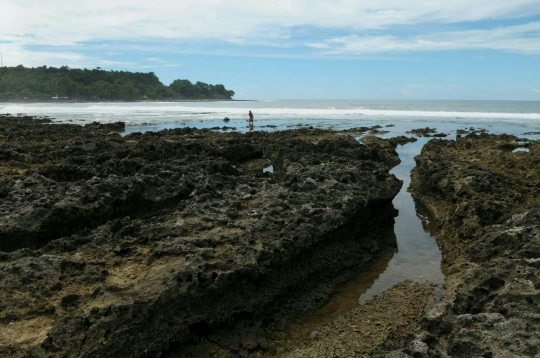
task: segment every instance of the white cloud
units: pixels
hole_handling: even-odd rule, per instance
[[[105,65],[99,58],[80,55],[90,43],[117,42],[119,52],[124,48],[160,41],[202,44],[226,43],[281,48],[298,47],[303,29],[308,29],[323,32],[327,30],[361,34],[366,31],[387,31],[394,26],[442,23],[457,23],[530,17],[540,14],[540,2],[536,0],[406,0],[381,0],[377,1],[357,0],[267,0],[263,1],[233,0],[100,0],[84,1],[62,0],[0,0],[0,50],[15,63],[34,64],[64,61],[80,66],[86,63]],[[331,53],[366,53],[390,51],[483,47],[470,40],[468,45],[456,45],[459,35],[449,33],[405,39],[388,35],[376,36],[349,36],[324,41],[313,39],[309,46]],[[514,36],[518,41],[512,45],[505,39],[490,38],[496,49],[536,53],[535,38],[521,38]],[[482,39],[488,34],[481,30],[477,33],[467,31],[466,35]],[[50,51],[51,47],[62,47],[63,51]],[[38,46],[47,46],[47,51],[40,50]],[[167,52],[167,47],[160,47],[160,51]]]
[[[16,66],[20,64],[31,67],[47,65],[48,66],[54,66],[58,67],[64,65],[81,68],[86,67],[94,67],[98,66],[131,68],[138,67],[136,63],[132,62],[127,62],[113,61],[86,55],[72,51],[63,51],[45,50],[39,51],[29,50],[16,44],[8,44],[4,43],[0,45],[0,51],[2,52],[3,62],[4,66]]]
[[[334,55],[341,54],[366,54],[386,52],[421,51],[462,50],[478,49],[501,50],[511,52],[531,54],[540,54],[540,22],[534,22],[524,25],[510,26],[484,30],[474,30],[446,32],[408,37],[401,37],[388,35],[360,36],[354,35],[334,38],[316,42],[308,43],[307,46],[321,50],[326,54]]]
[[[138,67],[142,68],[146,68],[167,67],[180,67],[184,66],[184,64],[180,62],[176,62],[167,60],[165,60],[158,58],[146,58],[145,61],[146,63],[139,66]]]
[[[540,5],[537,0],[432,0],[428,2],[421,0],[388,0],[376,1],[340,0],[276,0],[266,1],[204,0],[171,0],[159,1],[137,0],[102,0],[86,1],[60,0],[1,0],[3,19],[0,23],[0,39],[14,40],[29,44],[71,44],[88,41],[152,38],[185,39],[213,39],[242,42],[258,39],[285,39],[291,36],[291,29],[306,26],[310,27],[360,30],[386,28],[390,26],[439,22],[450,23],[490,19],[532,16],[540,13]]]

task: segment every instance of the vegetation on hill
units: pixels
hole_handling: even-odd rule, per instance
[[[20,65],[15,67],[0,67],[0,101],[17,100],[44,100],[59,99],[82,100],[121,100],[130,101],[147,99],[154,100],[201,99],[233,99],[234,91],[228,90],[221,84],[213,85],[202,82],[192,83],[187,79],[176,80],[169,86],[164,85],[153,72],[146,73],[122,71],[106,71],[98,68],[90,70],[86,69],[72,69],[66,66],[58,68],[44,66],[30,69]]]

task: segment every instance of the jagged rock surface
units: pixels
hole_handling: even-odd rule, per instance
[[[379,228],[392,225],[395,212],[390,202],[402,185],[388,170],[388,158],[395,160],[393,149],[361,144],[349,136],[329,131],[305,129],[272,133],[217,133],[207,130],[180,129],[121,136],[105,126],[50,125],[36,118],[0,117],[0,329],[0,355],[27,357],[180,356],[196,350],[200,341],[211,340],[228,351],[244,353],[264,347],[264,333],[283,326],[288,318],[321,304],[335,286],[376,255],[383,245],[378,235]],[[274,174],[261,172],[271,162]]]
[[[540,143],[506,135],[472,134],[454,141],[431,140],[423,149],[421,155],[416,157],[417,166],[413,173],[411,188],[415,197],[421,199],[437,214],[442,231],[438,239],[447,276],[446,289],[439,304],[427,314],[420,330],[409,339],[408,348],[391,353],[387,357],[538,357],[540,353],[540,215]],[[517,147],[528,147],[531,152],[511,152]]]

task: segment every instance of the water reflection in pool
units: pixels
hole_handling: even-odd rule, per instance
[[[440,268],[441,254],[434,238],[437,228],[436,222],[432,220],[430,214],[422,203],[414,201],[407,189],[410,184],[410,171],[415,167],[414,156],[419,154],[423,145],[427,142],[428,138],[422,138],[416,142],[396,148],[401,160],[401,164],[393,168],[391,172],[404,182],[403,187],[393,201],[394,207],[399,210],[399,214],[396,218],[394,228],[398,246],[398,250],[389,263],[386,269],[366,292],[361,295],[359,301],[363,302],[376,294],[380,293],[394,284],[403,280],[408,279],[416,281],[429,280],[439,284],[444,282],[444,276]]]

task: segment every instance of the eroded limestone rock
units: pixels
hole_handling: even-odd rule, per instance
[[[105,126],[50,125],[33,118],[1,117],[0,122],[0,332],[0,355],[101,357],[174,355],[178,351],[196,351],[208,341],[231,352],[247,352],[265,347],[264,334],[284,325],[288,318],[321,304],[335,286],[363,267],[382,247],[378,230],[392,225],[395,212],[390,202],[402,185],[388,170],[390,159],[395,161],[393,149],[361,144],[351,137],[324,130],[308,129],[281,132],[223,133],[185,128],[120,136]],[[269,159],[275,172],[263,173]]]
[[[442,357],[529,357],[538,356],[540,349],[539,317],[540,297],[540,209],[540,143],[506,135],[472,134],[453,141],[431,140],[417,158],[411,188],[415,197],[422,200],[437,214],[442,231],[438,240],[447,274],[446,287],[441,302],[428,313],[421,329],[429,333],[424,338],[412,338],[407,353],[415,357],[413,348],[418,340],[428,346],[429,350],[417,356]],[[512,152],[512,148],[526,145],[530,152]]]

